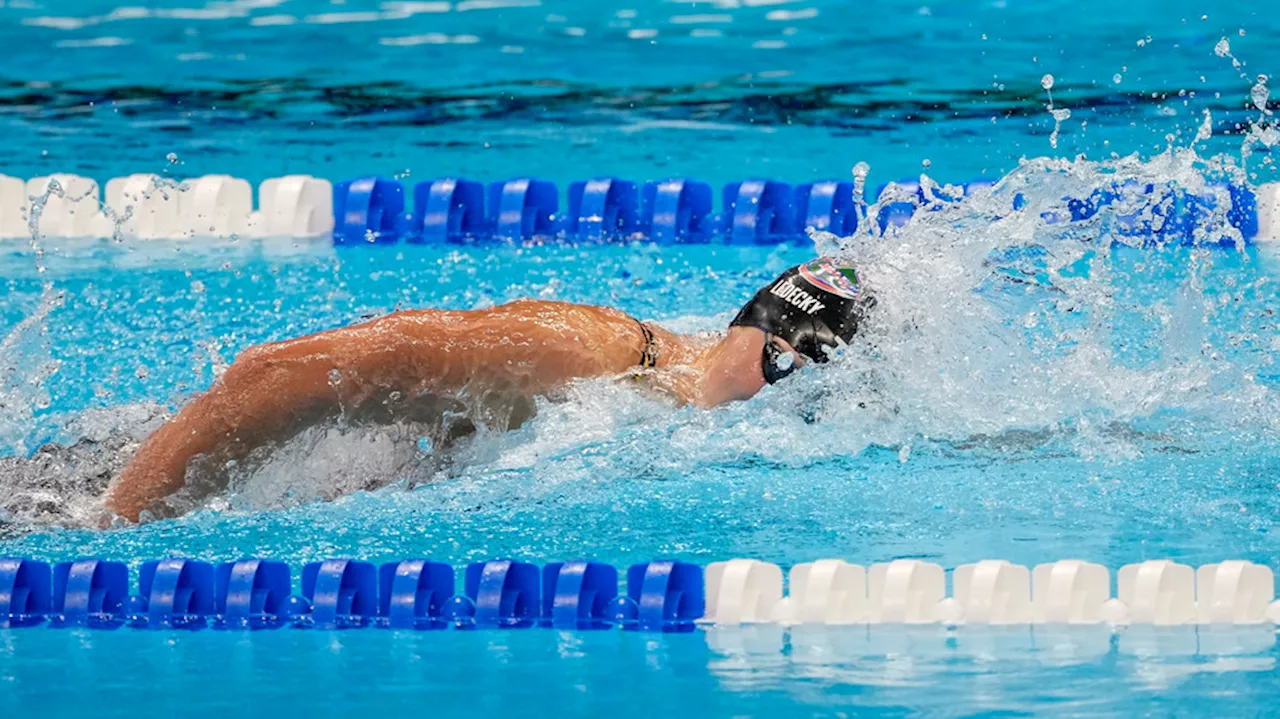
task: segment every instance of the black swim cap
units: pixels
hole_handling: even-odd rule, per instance
[[[802,355],[816,362],[825,362],[827,358],[826,348],[850,342],[857,330],[864,311],[872,303],[859,283],[855,270],[830,257],[823,257],[788,270],[767,286],[758,291],[736,316],[729,326],[755,327],[785,340]]]

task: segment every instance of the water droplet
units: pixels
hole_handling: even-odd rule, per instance
[[[1114,74],[1112,79],[1114,84],[1119,84],[1123,81],[1123,76],[1119,73]]]
[[[172,164],[176,164],[179,159],[177,154],[173,152],[169,152],[166,156],[167,161]]]
[[[926,169],[930,168],[932,163],[930,159],[927,158],[922,161],[922,167]]]
[[[1265,113],[1268,112],[1267,104],[1269,99],[1269,90],[1266,85],[1267,79],[1267,75],[1259,75],[1258,80],[1251,90],[1251,98],[1254,105],[1257,109]]]
[[[1231,51],[1230,44],[1227,38],[1223,36],[1215,46],[1214,51],[1218,57],[1225,57],[1229,56]]]
[[[1041,82],[1042,88],[1046,90],[1050,90],[1054,85],[1054,77],[1050,74],[1046,74],[1042,77]]]

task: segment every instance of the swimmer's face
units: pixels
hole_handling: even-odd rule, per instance
[[[798,352],[786,341],[766,331],[761,358],[761,370],[766,383],[772,385],[791,375],[807,363],[806,358]]]

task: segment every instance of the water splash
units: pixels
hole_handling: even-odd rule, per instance
[[[1250,84],[1250,100],[1254,109],[1260,113],[1256,119],[1250,119],[1248,130],[1244,134],[1240,151],[1242,164],[1247,166],[1252,155],[1258,150],[1268,150],[1280,143],[1280,132],[1265,121],[1274,113],[1267,107],[1270,95],[1267,85],[1268,77],[1264,73],[1251,80],[1244,71],[1242,62],[1232,54],[1230,43],[1225,36],[1215,46],[1215,53],[1218,57],[1229,58],[1233,66],[1240,74],[1241,79]],[[1263,160],[1264,165],[1274,162],[1267,154]]]
[[[1205,176],[1226,173],[1241,181],[1240,169],[1222,160],[1205,162],[1189,150],[1167,152],[1147,162],[1132,157],[1112,162],[1033,160],[965,201],[930,205],[887,242],[874,225],[838,243],[880,300],[873,324],[829,379],[828,390],[845,400],[827,404],[849,449],[871,444],[900,445],[914,437],[949,438],[1023,430],[1056,432],[1111,425],[1163,425],[1162,417],[1182,414],[1205,419],[1209,426],[1276,439],[1280,395],[1274,383],[1262,381],[1274,361],[1265,324],[1243,326],[1227,303],[1250,302],[1256,322],[1277,298],[1276,282],[1248,271],[1248,257],[1194,248],[1152,247],[1123,233],[1135,215],[1158,227],[1161,193],[1133,192],[1082,223],[1048,223],[1045,218],[1067,215],[1062,197],[1087,197],[1105,188],[1175,183],[1193,194],[1213,191]],[[1231,232],[1223,209],[1203,220],[1202,237]],[[874,420],[862,407],[870,402],[884,409]],[[1027,204],[1012,212],[1015,194]],[[1181,440],[1197,446],[1197,438],[1185,435]]]
[[[1055,108],[1053,99],[1052,90],[1055,80],[1051,74],[1046,74],[1042,77],[1041,84],[1042,88],[1046,91],[1048,98],[1047,109],[1054,120],[1054,128],[1050,136],[1050,144],[1052,148],[1056,149],[1058,145],[1058,140],[1062,123],[1071,118],[1071,110],[1064,108]]]

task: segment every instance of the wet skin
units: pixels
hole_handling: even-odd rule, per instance
[[[286,439],[311,424],[338,416],[388,422],[400,417],[436,422],[439,447],[469,432],[477,424],[504,429],[518,427],[534,415],[533,397],[547,395],[582,377],[635,377],[646,342],[637,320],[612,308],[523,299],[490,309],[469,311],[416,310],[396,313],[373,321],[245,350],[212,386],[147,439],[107,492],[106,505],[115,514],[136,522],[143,511],[165,512],[159,501],[184,486],[189,461],[199,456],[203,466],[224,467],[258,447]],[[765,385],[760,364],[765,334],[756,328],[733,327],[720,339],[678,335],[650,325],[658,350],[656,367],[640,372],[646,384],[672,396],[678,403],[706,407],[752,397]]]

